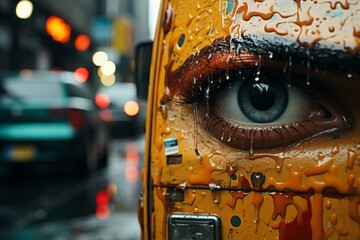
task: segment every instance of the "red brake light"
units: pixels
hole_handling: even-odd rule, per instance
[[[81,83],[83,83],[87,81],[89,77],[89,71],[85,68],[77,68],[74,72],[74,76],[76,80],[77,81]]]
[[[110,200],[110,198],[109,194],[106,190],[103,190],[99,191],[96,195],[96,203],[97,205],[108,204]]]
[[[104,93],[100,93],[96,96],[95,101],[96,105],[100,108],[104,108],[102,109],[109,107],[110,103],[110,98]]]
[[[110,122],[112,120],[113,116],[111,111],[107,109],[103,110],[100,113],[100,118],[105,122]]]

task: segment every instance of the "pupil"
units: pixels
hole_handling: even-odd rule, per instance
[[[250,101],[253,107],[258,110],[263,111],[265,111],[269,109],[273,106],[275,101],[275,97],[276,97],[274,93],[271,89],[269,85],[261,83],[257,83],[252,85],[250,95]]]
[[[238,91],[238,106],[246,118],[255,123],[271,123],[283,115],[288,103],[288,91],[283,82],[284,78],[282,74],[270,69],[263,69],[261,78],[254,82],[254,76],[257,76],[255,72],[257,70],[249,69],[247,73],[250,79],[245,79]]]

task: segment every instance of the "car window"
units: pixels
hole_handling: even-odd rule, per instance
[[[27,99],[28,98],[50,98],[63,97],[64,93],[60,83],[55,82],[35,81],[25,81],[10,79],[12,80],[7,80],[3,82],[4,86],[2,87],[5,89],[6,93],[17,98]]]
[[[67,83],[65,84],[67,91],[68,95],[72,97],[80,97],[90,99],[94,98],[89,88],[87,88],[84,86],[80,87],[73,84],[69,84]]]

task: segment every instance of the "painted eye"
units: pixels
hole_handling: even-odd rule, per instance
[[[257,69],[245,69],[240,72],[236,71],[231,72],[226,77],[218,76],[218,78],[226,78],[229,83],[216,91],[205,104],[206,108],[202,125],[204,129],[217,139],[230,146],[241,149],[267,149],[287,146],[321,134],[349,128],[348,120],[341,109],[325,95],[316,88],[315,83],[308,86],[301,75],[292,76],[291,86],[287,84],[286,77],[282,71],[275,69],[262,69],[259,75]]]
[[[293,84],[287,85],[283,76],[275,70],[262,70],[261,76],[255,76],[258,74],[252,69],[244,70],[240,75],[237,71],[231,75],[232,83],[226,86],[217,94],[213,96],[215,108],[225,116],[229,118],[242,123],[255,125],[260,124],[274,125],[278,123],[286,123],[305,118],[315,104],[311,96],[299,87]]]

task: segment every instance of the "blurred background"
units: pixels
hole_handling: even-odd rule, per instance
[[[134,80],[134,58],[136,45],[153,39],[160,0],[0,0],[0,7],[0,239],[140,239],[140,232],[136,211],[138,198],[142,190],[140,175],[143,162],[146,100],[137,98]]]

